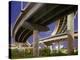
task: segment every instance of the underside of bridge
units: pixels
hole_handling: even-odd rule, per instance
[[[40,3],[41,7],[40,5],[39,7],[38,5],[39,5],[39,3],[37,4],[38,3],[32,3],[26,8],[25,6],[26,9],[22,12],[20,14],[17,19],[16,23],[13,30],[13,35],[15,38],[16,42],[26,42],[26,39],[32,34],[32,30],[31,27],[26,23],[32,24],[36,24],[44,26],[46,26],[51,23],[59,19],[63,16],[65,16],[70,13],[74,11],[74,13],[77,9],[77,6],[75,5],[65,5],[51,4],[44,4]],[[36,6],[38,6],[38,10],[34,11],[33,10],[33,8],[36,9]],[[33,14],[29,15],[28,19],[27,16],[27,15],[32,12],[35,12]]]
[[[39,3],[27,3],[28,6],[24,7],[26,8],[22,10],[16,20],[16,22],[13,29],[12,34],[14,38],[17,43],[25,43],[28,38],[33,34],[33,56],[39,56],[39,52],[38,48],[39,42],[38,33],[41,32],[47,31],[50,29],[46,26],[48,25],[55,22],[56,21],[58,21],[57,29],[54,37],[58,35],[56,34],[64,33],[68,36],[67,39],[69,40],[68,43],[68,50],[71,55],[72,50],[73,52],[73,47],[71,43],[72,41],[73,43],[74,37],[74,23],[73,25],[74,21],[74,17],[76,10],[77,12],[78,6],[76,5],[71,5],[55,4]],[[53,42],[51,41],[49,42],[43,42],[44,44],[49,45],[50,45],[49,43]],[[60,41],[63,39],[59,39]],[[63,35],[64,37],[64,34]]]

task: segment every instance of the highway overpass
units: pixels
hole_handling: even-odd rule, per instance
[[[26,7],[22,10],[21,11],[18,17],[17,18],[12,31],[12,35],[16,42],[19,43],[25,43],[28,38],[32,35],[33,35],[33,56],[39,56],[39,49],[38,51],[39,43],[38,33],[41,32],[49,31],[49,28],[46,26],[52,23],[56,22],[56,25],[53,36],[55,37],[50,37],[50,38],[43,41],[40,41],[40,43],[45,42],[43,43],[48,42],[57,41],[58,39],[61,40],[68,38],[68,50],[70,54],[73,50],[72,41],[73,43],[74,37],[77,37],[77,33],[74,34],[74,25],[73,27],[74,23],[74,16],[76,12],[78,7],[76,6],[78,5],[70,5],[56,4],[40,3],[29,3],[31,2],[27,3]],[[64,33],[66,32],[67,30],[68,32],[67,34],[63,34],[58,36],[57,34]]]

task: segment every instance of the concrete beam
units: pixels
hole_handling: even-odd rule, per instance
[[[25,23],[21,26],[26,29],[27,26],[27,29],[32,30],[36,29],[35,28],[35,26],[37,30],[40,31],[44,31],[42,32],[47,31],[50,29],[46,26],[45,26],[38,24],[33,24],[29,22],[23,22]]]
[[[68,37],[66,33],[65,35],[59,36],[57,36],[53,37],[55,36],[43,39],[42,40],[41,38],[39,43],[51,43],[55,42],[60,41],[66,41]],[[78,33],[75,33],[74,36],[75,38],[78,37]],[[63,39],[64,40],[62,40],[62,39]]]

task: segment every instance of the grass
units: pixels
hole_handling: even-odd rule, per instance
[[[33,57],[32,54],[33,56],[32,50],[27,50],[26,48],[24,52],[24,50],[12,49],[11,52],[11,59],[15,59],[26,58],[32,58]],[[61,51],[54,50],[53,49],[52,54],[49,48],[43,48],[45,49],[41,49],[39,52],[39,57],[43,57],[52,56],[66,56],[70,54],[67,54],[67,52],[64,53],[63,51],[66,49],[59,50]],[[72,52],[74,53],[70,55],[78,55],[78,51],[74,52]]]

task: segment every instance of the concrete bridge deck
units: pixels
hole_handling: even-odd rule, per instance
[[[51,23],[57,20],[63,16],[64,16],[74,11],[74,13],[77,9],[77,5],[63,5],[59,4],[61,5],[57,4],[49,4],[45,3],[47,4],[39,3],[28,3],[28,4],[27,8],[26,6],[24,10],[20,12],[19,16],[17,17],[16,22],[14,26],[12,34],[15,39],[16,42],[26,42],[27,38],[29,38],[29,36],[31,36],[33,32],[31,29],[28,29],[28,26],[30,26],[25,23],[28,22],[32,24],[38,24],[44,26],[46,26]]]
[[[40,39],[39,43],[43,43],[48,46],[48,45],[52,45],[52,43],[59,42],[60,41],[64,41],[68,39],[68,35],[65,33],[61,34],[63,33],[56,35],[55,36],[51,36],[46,38]],[[74,41],[77,37],[78,39],[78,33],[76,32],[74,34],[74,39],[75,37]]]

